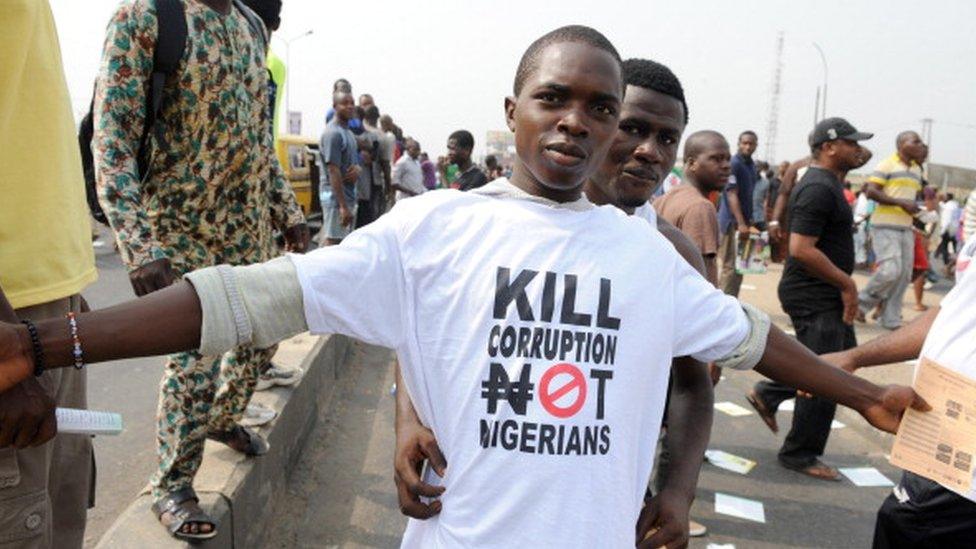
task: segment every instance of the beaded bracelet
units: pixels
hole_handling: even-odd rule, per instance
[[[42,375],[45,370],[44,363],[44,355],[37,329],[33,322],[29,320],[20,320],[27,328],[31,340],[34,363],[34,375],[38,377]]]
[[[73,344],[73,351],[74,367],[79,370],[84,367],[82,348],[80,339],[78,333],[78,326],[76,316],[74,312],[70,312],[66,315],[69,323],[70,333]]]

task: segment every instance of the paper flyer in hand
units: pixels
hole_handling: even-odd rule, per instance
[[[59,434],[106,435],[119,435],[123,429],[122,416],[116,413],[58,407],[56,411]]]
[[[913,387],[933,408],[928,412],[921,412],[911,409],[906,411],[897,433],[890,460],[893,465],[933,480],[954,491],[964,494],[972,490],[974,479],[974,455],[976,451],[976,380],[941,366],[929,359],[923,357],[920,361]]]

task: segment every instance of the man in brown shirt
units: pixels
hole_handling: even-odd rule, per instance
[[[690,135],[686,141],[684,153],[684,179],[683,184],[673,188],[655,201],[653,205],[658,215],[670,222],[691,239],[700,250],[705,263],[707,280],[717,286],[718,281],[717,256],[719,244],[719,230],[717,214],[714,204],[707,198],[709,193],[722,190],[731,172],[731,157],[728,143],[721,134],[710,130],[703,130]]]

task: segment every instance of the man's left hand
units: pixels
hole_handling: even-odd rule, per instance
[[[664,490],[647,501],[639,516],[637,524],[637,549],[653,549],[664,547],[671,549],[682,549],[687,547],[689,539],[689,511],[691,503],[686,497]]]
[[[905,410],[910,407],[916,410],[924,412],[931,410],[931,406],[910,387],[897,385],[889,385],[883,389],[878,403],[859,411],[864,418],[873,426],[881,430],[891,433],[896,433]]]
[[[308,249],[310,241],[310,232],[306,223],[301,223],[287,228],[283,234],[285,242],[285,247],[286,251],[294,253],[305,253]]]

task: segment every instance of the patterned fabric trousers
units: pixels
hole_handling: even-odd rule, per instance
[[[208,432],[226,431],[232,429],[240,420],[253,394],[259,375],[269,367],[277,346],[266,349],[240,347],[219,357],[204,357],[195,352],[175,354],[169,357],[161,383],[157,417],[157,441],[158,469],[151,479],[153,498],[158,501],[170,492],[191,486],[202,461],[204,444]]]

